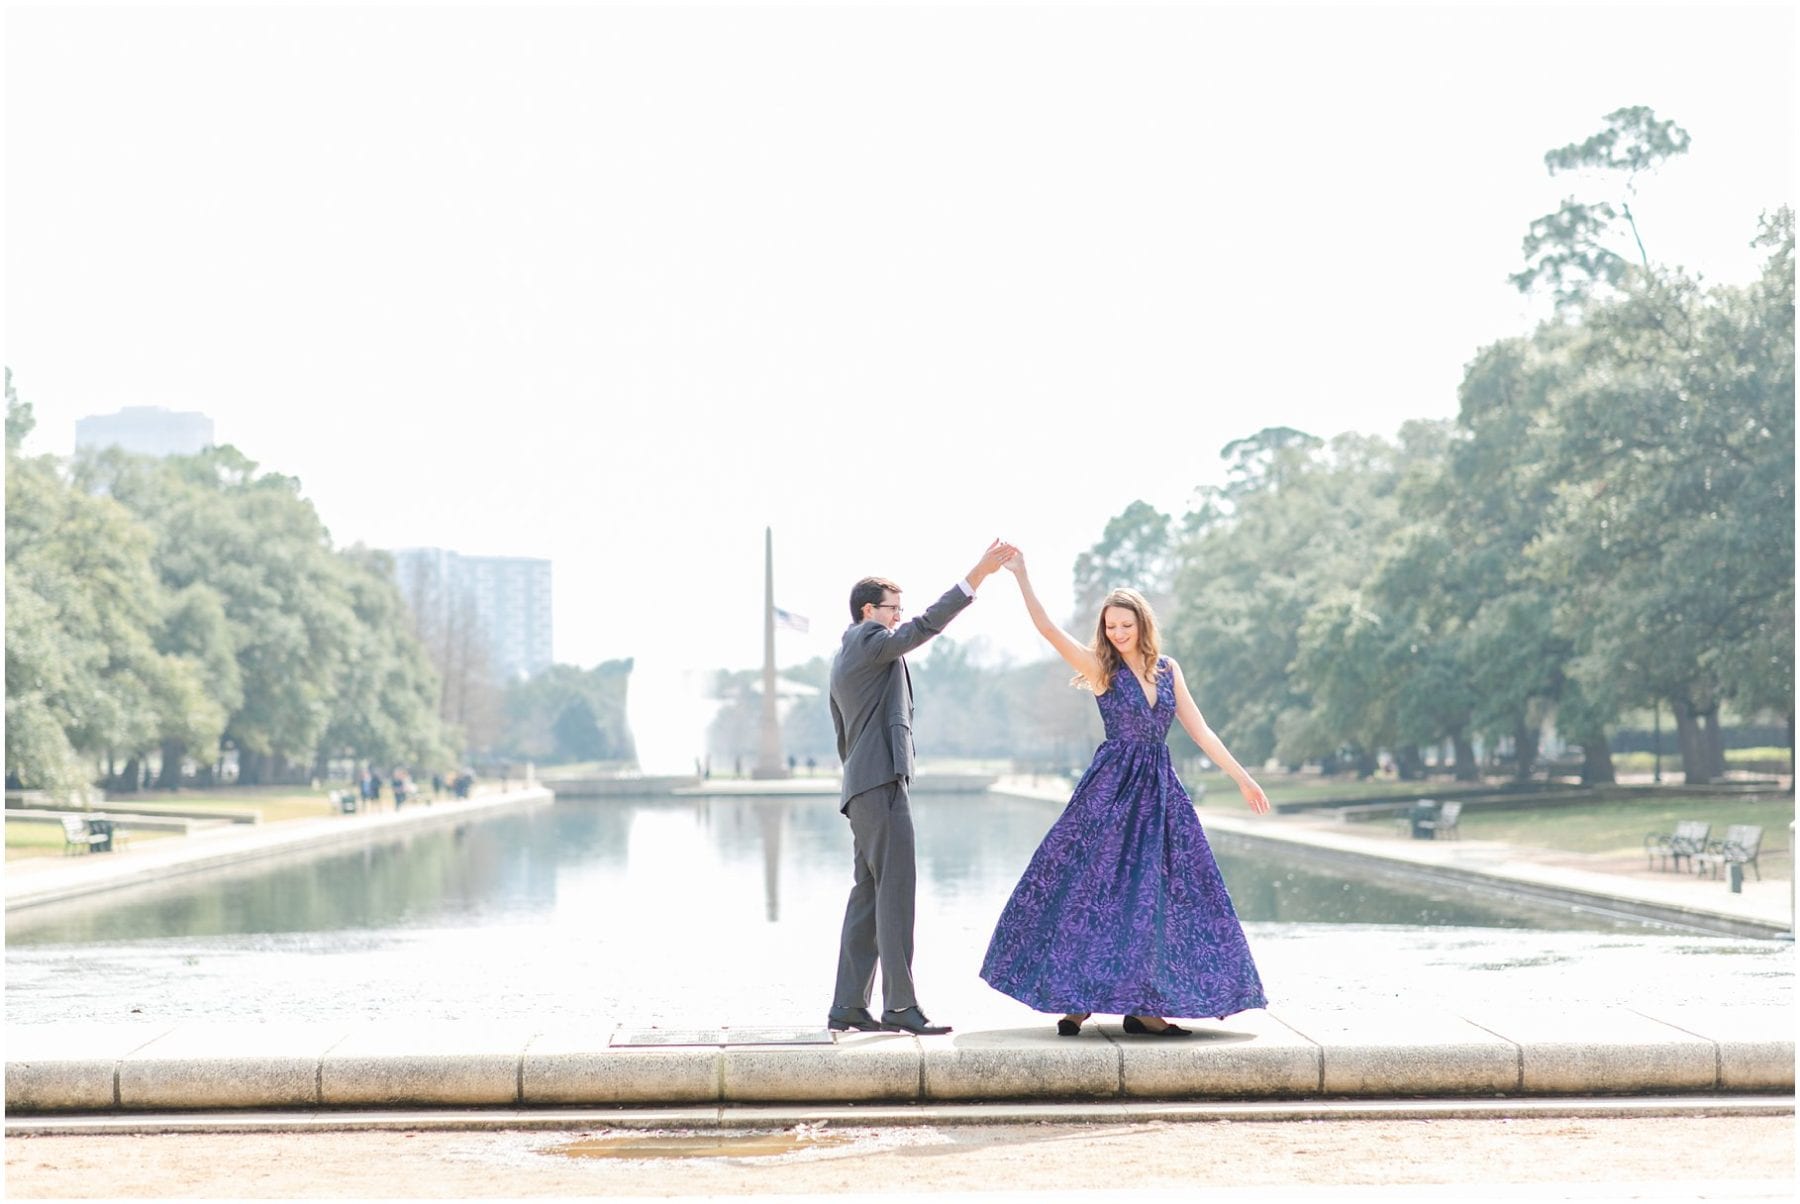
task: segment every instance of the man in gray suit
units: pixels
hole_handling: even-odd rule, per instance
[[[864,578],[854,586],[850,600],[852,622],[832,663],[830,701],[839,754],[844,764],[841,811],[849,818],[854,844],[854,879],[842,929],[834,1001],[827,1018],[831,1030],[902,1031],[929,1035],[949,1032],[951,1027],[931,1024],[918,1005],[911,973],[916,872],[908,790],[913,768],[913,694],[904,654],[928,641],[973,600],[975,589],[1013,554],[1013,547],[996,539],[968,575],[916,618],[901,623],[900,586],[881,578]],[[877,961],[882,971],[885,1011],[879,1023],[868,1012]]]

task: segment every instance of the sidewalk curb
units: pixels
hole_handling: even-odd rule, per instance
[[[803,1125],[883,1126],[1239,1122],[1544,1119],[1792,1116],[1794,1096],[1711,1095],[1691,1097],[1615,1098],[1567,1097],[1468,1101],[1315,1099],[1280,1103],[1244,1102],[914,1105],[906,1107],[788,1107],[742,1106],[693,1108],[289,1112],[69,1116],[7,1119],[6,1136],[99,1135],[206,1133],[547,1130],[595,1128],[730,1130],[783,1129]]]
[[[1126,1037],[1113,1025],[1096,1025],[1075,1040],[1020,1030],[988,1030],[925,1038],[896,1034],[861,1034],[822,1045],[613,1046],[604,1034],[473,1024],[426,1029],[368,1024],[281,1026],[55,1024],[7,1027],[6,1106],[9,1115],[91,1112],[428,1107],[534,1108],[555,1107],[896,1106],[1090,1101],[1097,1105],[1176,1101],[1525,1097],[1794,1092],[1792,1017],[1782,1008],[1723,1009],[1661,1018],[1622,1006],[1491,1016],[1476,1005],[1466,1016],[1399,1013],[1250,1013],[1198,1026],[1193,1040],[1168,1042]]]

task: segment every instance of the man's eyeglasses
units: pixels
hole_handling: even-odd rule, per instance
[[[887,609],[891,609],[897,614],[904,613],[903,606],[897,603],[892,604],[876,604],[872,607],[878,610]]]

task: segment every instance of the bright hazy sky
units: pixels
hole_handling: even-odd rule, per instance
[[[1071,560],[1134,498],[1179,512],[1195,486],[1220,480],[1219,447],[1267,425],[1391,434],[1404,419],[1451,417],[1462,368],[1481,344],[1527,330],[1538,312],[1508,286],[1528,224],[1569,194],[1618,195],[1544,170],[1544,150],[1593,134],[1611,109],[1644,103],[1692,132],[1692,153],[1641,184],[1635,206],[1651,255],[1729,282],[1754,275],[1756,217],[1794,198],[1795,19],[1790,5],[1024,6],[315,7],[6,8],[6,361],[40,422],[33,450],[68,454],[78,417],[143,404],[208,413],[220,440],[301,481],[338,541],[553,559],[557,659],[583,664],[630,654],[699,666],[761,663],[762,528],[775,528],[778,603],[813,619],[811,636],[781,635],[783,664],[833,649],[858,575],[895,576],[915,609],[951,585],[995,534],[1026,548],[1053,612],[1069,608]],[[988,655],[1042,655],[1009,579],[996,578],[950,631]]]

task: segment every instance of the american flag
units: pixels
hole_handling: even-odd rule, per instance
[[[804,634],[809,631],[810,624],[807,618],[778,607],[775,607],[774,614],[776,625]]]

